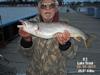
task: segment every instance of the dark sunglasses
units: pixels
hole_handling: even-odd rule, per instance
[[[40,6],[41,9],[47,9],[47,8],[51,9],[56,7],[56,4],[54,3],[42,3]]]

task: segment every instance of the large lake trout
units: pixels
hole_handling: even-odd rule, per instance
[[[78,41],[82,41],[80,40],[83,39],[86,47],[86,49],[89,45],[90,40],[91,40],[89,36],[79,29],[70,25],[67,24],[63,22],[48,23],[39,22],[41,23],[34,23],[27,21],[21,21],[22,25],[18,25],[18,28],[22,27],[24,31],[25,31],[33,35],[38,37],[47,39],[54,38],[56,33],[61,32],[68,31],[70,33],[70,37],[73,38]]]

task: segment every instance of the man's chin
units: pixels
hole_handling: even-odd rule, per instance
[[[44,19],[49,20],[53,19],[51,18],[53,17],[47,17]]]

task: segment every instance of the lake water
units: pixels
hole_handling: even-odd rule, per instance
[[[25,18],[27,18],[27,17],[36,15],[37,11],[37,8],[33,7],[0,7],[0,15],[1,17],[0,22],[0,26],[3,25],[3,26],[12,22]]]

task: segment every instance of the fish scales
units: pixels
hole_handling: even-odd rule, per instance
[[[64,32],[65,31],[69,32],[71,38],[73,38],[78,41],[82,41],[80,40],[83,39],[86,47],[87,47],[89,38],[84,32],[77,28],[68,24],[60,22],[50,23],[44,23],[42,22],[38,23],[34,23],[27,21],[21,21],[22,23],[23,24],[17,27],[20,27],[18,28],[23,27],[23,30],[33,35],[38,37],[47,39],[54,38],[56,33],[60,32]]]

